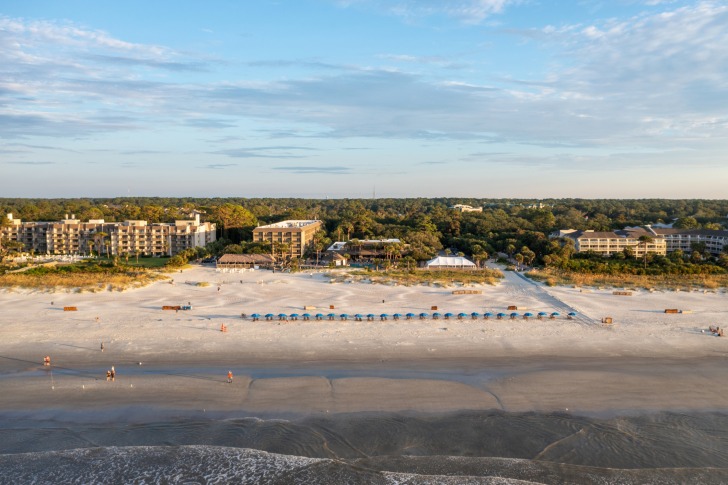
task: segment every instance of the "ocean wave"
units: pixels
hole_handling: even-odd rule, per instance
[[[373,484],[420,485],[441,484],[445,485],[466,484],[501,485],[532,484],[621,484],[656,483],[664,484],[691,483],[726,483],[728,472],[724,469],[698,469],[678,468],[627,470],[576,466],[522,459],[470,457],[379,457],[345,460],[284,455],[249,449],[198,445],[181,446],[148,446],[87,448],[71,450],[0,455],[0,484],[115,483],[156,484],[178,483],[191,484],[223,484],[227,483],[272,485],[305,484]]]

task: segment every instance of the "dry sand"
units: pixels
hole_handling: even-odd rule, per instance
[[[728,309],[726,292],[633,292],[632,296],[614,296],[611,290],[552,288],[531,284],[512,272],[497,286],[472,286],[483,294],[453,295],[455,287],[383,285],[360,282],[331,283],[322,273],[283,274],[266,271],[219,273],[211,268],[199,267],[172,274],[172,280],[132,291],[91,293],[6,290],[0,296],[0,411],[55,407],[69,409],[133,405],[249,412],[446,411],[460,409],[490,409],[586,412],[658,409],[728,410],[728,385],[721,372],[728,352],[728,337],[717,338],[706,332],[709,325],[723,326]],[[353,314],[430,313],[433,305],[442,313],[505,312],[508,305],[517,305],[520,312],[560,312],[558,319],[470,319],[353,321]],[[349,313],[349,321],[257,321],[241,318],[241,313],[305,313],[304,306],[317,308],[308,313]],[[114,364],[119,374],[116,382],[106,382],[102,374]],[[162,311],[162,305],[184,305],[192,303],[192,311]],[[40,364],[45,354],[53,357],[51,371]],[[235,369],[234,384],[226,383],[227,369]],[[563,316],[572,308],[580,315],[571,321]],[[686,310],[681,314],[664,314],[666,307]],[[599,323],[606,315],[614,318],[611,327]],[[63,306],[76,306],[79,311],[63,312]]]

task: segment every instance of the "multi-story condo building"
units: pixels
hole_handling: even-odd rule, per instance
[[[200,221],[198,213],[192,220],[179,220],[172,223],[149,223],[141,220],[130,220],[122,222],[107,222],[101,219],[82,222],[73,215],[57,222],[23,222],[9,214],[10,225],[3,228],[0,235],[4,240],[17,241],[23,244],[25,251],[33,251],[39,254],[73,254],[78,255],[96,253],[120,256],[125,254],[132,255],[138,254],[156,256],[167,255],[171,256],[192,247],[200,247],[216,240],[215,224]]]
[[[643,256],[645,251],[664,255],[673,251],[680,250],[688,254],[693,251],[693,244],[705,244],[706,251],[714,255],[720,255],[728,243],[728,231],[722,230],[709,230],[697,229],[693,230],[670,228],[654,228],[648,225],[643,228],[627,228],[623,230],[604,232],[568,230],[561,230],[551,236],[556,237],[566,237],[574,240],[576,252],[585,252],[590,251],[607,256],[622,251],[629,246],[636,256]],[[651,237],[653,241],[645,245],[639,241],[639,237],[644,235]]]
[[[666,244],[665,239],[642,229],[628,229],[608,232],[565,230],[559,231],[558,236],[573,239],[576,252],[591,252],[605,256],[621,252],[629,248],[636,257],[644,256],[645,252],[654,253],[662,255],[666,255]],[[644,235],[651,236],[652,242],[643,243],[638,239]]]
[[[287,252],[283,254],[293,257],[302,258],[307,247],[312,243],[314,234],[322,227],[323,222],[319,220],[287,220],[272,224],[256,227],[253,231],[253,242],[259,242],[282,243],[287,245]],[[272,248],[276,253],[276,247]]]
[[[680,250],[689,255],[693,250],[693,244],[705,244],[706,251],[713,255],[717,255],[721,254],[728,243],[728,231],[722,230],[712,230],[696,229],[692,230],[669,228],[652,228],[651,230],[660,237],[665,239],[667,246],[667,252]]]

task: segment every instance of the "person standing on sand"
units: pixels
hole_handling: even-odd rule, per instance
[[[104,350],[104,344],[102,341],[100,347],[101,352],[105,351]]]
[[[232,383],[233,381],[233,375],[232,371],[228,371],[227,378],[228,376],[228,383]]]
[[[115,381],[115,369],[113,365],[111,368],[111,381]]]

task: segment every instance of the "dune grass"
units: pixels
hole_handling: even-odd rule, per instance
[[[728,287],[728,275],[724,274],[696,275],[635,275],[631,274],[613,275],[572,272],[550,268],[530,272],[525,275],[535,280],[541,281],[550,286],[584,286],[595,287],[661,289],[715,289]]]
[[[84,261],[79,263],[53,266],[44,265],[27,268],[13,272],[6,272],[0,275],[0,287],[8,288],[13,287],[41,289],[52,289],[56,288],[71,289],[77,289],[81,291],[118,290],[143,286],[158,280],[168,278],[163,273],[143,268],[136,268],[124,265],[117,265],[96,261]]]
[[[496,284],[503,276],[500,271],[489,269],[484,269],[473,271],[441,270],[403,270],[375,271],[352,271],[336,276],[335,279],[369,280],[374,283],[394,283],[406,285],[427,284],[437,284],[443,286],[475,284]]]

